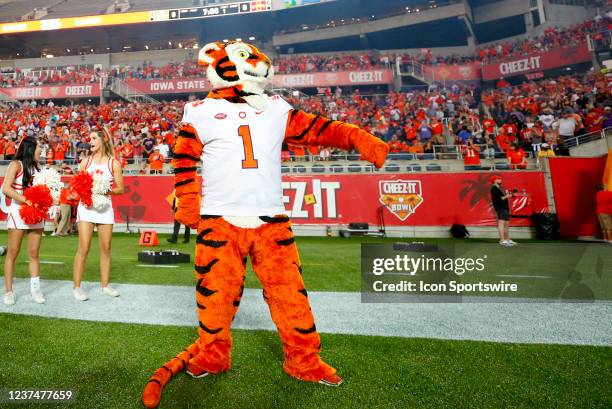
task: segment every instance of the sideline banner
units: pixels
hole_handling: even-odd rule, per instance
[[[379,212],[382,207],[386,226],[451,226],[454,222],[471,226],[496,226],[496,218],[490,204],[489,185],[490,173],[462,173],[396,174],[329,175],[283,176],[283,199],[288,213],[295,224],[336,225],[354,222],[366,222],[372,225],[379,225]],[[122,195],[113,197],[116,223],[125,223],[128,218],[131,223],[169,223],[173,221],[171,208],[165,199],[173,189],[173,176],[125,176],[126,193]],[[531,226],[530,214],[547,209],[547,203],[543,172],[502,172],[503,184],[506,189],[519,191],[512,202],[512,226]]]
[[[423,70],[428,78],[432,78],[435,82],[454,81],[464,81],[477,82],[481,81],[482,77],[481,62],[474,62],[467,64],[448,65],[444,64],[433,66],[424,65]]]
[[[93,83],[89,84],[54,85],[45,86],[29,87],[0,88],[0,92],[15,100],[50,99],[91,98],[100,96],[100,87],[98,83]]]
[[[385,69],[378,70],[356,71],[322,72],[299,74],[275,74],[273,83],[275,87],[292,88],[308,88],[333,86],[389,84],[393,83],[393,74],[391,70]],[[149,94],[188,93],[206,92],[212,89],[209,82],[205,77],[199,78],[175,79],[163,79],[143,80],[139,79],[130,79],[124,80],[126,84],[142,92]]]
[[[525,56],[506,59],[495,63],[482,65],[482,78],[485,80],[493,80],[505,77],[509,77],[566,66],[591,61],[591,56],[586,43],[578,45],[571,47],[564,47],[545,52],[535,53]]]
[[[606,159],[605,155],[601,157],[589,158],[549,158],[549,162],[555,201],[555,205],[560,224],[561,236],[565,238],[584,236],[599,236],[601,232],[596,214],[596,199],[597,187],[601,182],[605,167]]]

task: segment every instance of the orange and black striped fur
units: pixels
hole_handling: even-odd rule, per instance
[[[159,404],[163,388],[172,377],[184,369],[195,377],[229,371],[231,364],[231,324],[238,309],[244,288],[247,258],[250,257],[255,273],[262,284],[264,297],[282,340],[285,372],[298,379],[338,386],[342,381],[335,369],[321,360],[319,353],[321,345],[302,278],[302,269],[289,218],[283,215],[272,217],[262,216],[260,227],[246,228],[234,226],[220,215],[200,215],[201,192],[196,167],[204,148],[194,128],[185,124],[180,130],[174,150],[175,193],[179,200],[175,216],[180,222],[198,230],[194,271],[196,279],[196,305],[199,322],[199,339],[176,357],[157,370],[146,385],[142,398],[145,407],[154,408]],[[328,146],[348,150],[357,149],[363,158],[379,167],[383,165],[389,149],[384,142],[355,126],[297,110],[289,112],[286,127],[285,142],[294,145]],[[253,83],[245,88],[240,80],[233,81],[239,70],[231,64],[224,54],[225,44],[213,43],[202,50],[210,69],[222,82],[217,81],[217,89],[209,93],[208,98],[224,98],[232,102],[252,103]],[[252,46],[253,61],[270,61]],[[268,75],[263,69],[258,73]]]

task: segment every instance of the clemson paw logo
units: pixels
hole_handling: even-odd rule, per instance
[[[405,221],[410,215],[414,214],[416,210],[424,201],[421,188],[421,181],[415,180],[395,180],[391,181],[379,181],[380,203],[383,205],[401,221]]]

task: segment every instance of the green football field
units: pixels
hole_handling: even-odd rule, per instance
[[[160,408],[487,408],[612,408],[612,347],[523,344],[330,334],[322,334],[323,358],[338,368],[346,383],[337,389],[292,380],[282,372],[281,347],[276,332],[234,330],[233,369],[226,374],[202,379],[193,379],[183,374],[174,379],[165,390]],[[154,370],[195,339],[197,329],[186,327],[93,322],[0,313],[0,389],[70,389],[76,392],[75,408],[138,408],[142,388]],[[394,242],[398,239],[338,239],[297,237],[306,285],[310,291],[341,291],[356,292],[360,290],[360,243],[365,242]],[[137,237],[117,233],[113,242],[112,281],[118,283],[194,285],[194,278],[190,264],[171,269],[140,267],[135,255],[139,250]],[[44,237],[41,253],[43,279],[69,280],[77,238]],[[97,243],[94,239],[85,280],[97,281]],[[27,277],[26,256],[20,254],[17,277]],[[193,253],[193,244],[164,246]],[[0,408],[35,407],[27,404],[0,403]],[[247,276],[247,287],[259,287],[250,270]],[[598,296],[610,299],[607,291],[594,288]],[[453,240],[425,240],[449,244]],[[596,275],[582,278],[586,281],[598,279]],[[521,243],[524,248],[537,242]],[[47,404],[37,407],[60,407]],[[165,244],[166,235],[159,238]]]

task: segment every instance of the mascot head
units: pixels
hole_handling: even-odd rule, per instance
[[[265,87],[272,81],[274,72],[272,64],[269,58],[252,45],[236,41],[226,43],[214,42],[206,45],[199,51],[198,63],[207,67],[207,76],[213,87],[213,92],[235,102],[245,102],[258,110],[262,110],[266,108],[267,97],[264,92]]]

